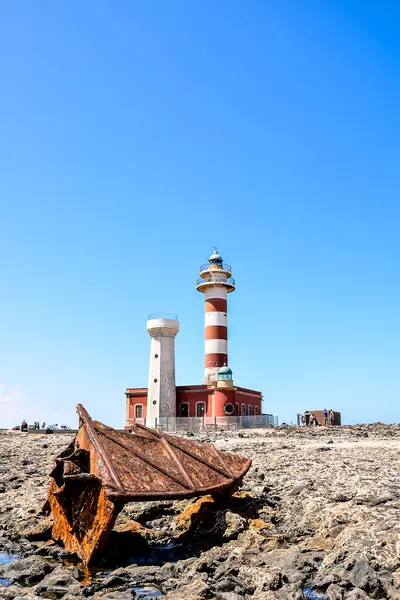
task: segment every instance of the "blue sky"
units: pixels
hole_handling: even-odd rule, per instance
[[[23,419],[76,424],[75,403],[82,402],[97,419],[119,427],[124,423],[124,388],[146,385],[150,342],[144,325],[148,312],[163,310],[179,313],[181,330],[176,340],[177,383],[190,384],[203,382],[203,297],[194,289],[198,270],[215,245],[233,268],[238,288],[229,298],[229,360],[237,384],[263,390],[266,410],[289,422],[304,408],[332,408],[342,411],[344,422],[399,421],[400,373],[399,194],[400,172],[399,2],[338,0],[314,1],[120,1],[53,2],[3,2],[0,23],[0,195],[2,292],[0,296],[0,426],[12,425]]]

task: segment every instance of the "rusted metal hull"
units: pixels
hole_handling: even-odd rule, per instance
[[[219,451],[214,446],[168,435],[137,425],[129,432],[118,431],[92,420],[82,405],[77,406],[81,426],[73,442],[56,458],[48,494],[48,502],[53,514],[54,522],[52,533],[53,539],[62,541],[67,550],[76,553],[87,565],[103,546],[123,505],[132,501],[178,499],[235,492],[252,462],[241,456]]]

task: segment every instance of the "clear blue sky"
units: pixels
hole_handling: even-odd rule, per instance
[[[178,385],[203,382],[203,297],[194,289],[198,270],[215,245],[233,268],[238,290],[230,296],[230,363],[237,384],[263,390],[266,410],[290,422],[302,409],[332,407],[343,412],[344,422],[399,421],[400,375],[400,205],[399,200],[400,166],[400,4],[396,1],[205,0],[12,2],[2,2],[0,24],[0,201],[1,205],[0,386],[0,426],[11,425],[23,419],[75,424],[75,403],[82,402],[94,416],[114,426],[124,424],[124,388],[146,385],[150,342],[144,325],[148,312],[163,310],[179,313],[181,330],[176,340]]]

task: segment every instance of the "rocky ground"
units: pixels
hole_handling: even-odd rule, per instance
[[[0,599],[49,598],[107,600],[121,600],[162,597],[166,600],[242,600],[302,599],[349,600],[373,598],[400,599],[400,426],[372,425],[324,429],[284,428],[199,435],[198,440],[215,442],[218,448],[249,456],[254,461],[240,491],[227,504],[218,505],[208,497],[195,501],[129,504],[121,513],[97,569],[90,572],[49,539],[50,521],[39,512],[46,495],[51,459],[70,442],[71,435],[31,435],[16,433],[0,433],[0,563],[14,555],[19,559],[0,567]]]

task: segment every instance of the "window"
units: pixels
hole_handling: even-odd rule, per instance
[[[143,405],[141,404],[136,404],[135,407],[135,418],[143,418]]]
[[[245,416],[246,414],[246,405],[244,404],[242,404],[242,413],[241,411],[242,416]]]
[[[248,415],[252,415],[253,413],[253,407],[254,406],[250,405],[248,407]]]
[[[236,415],[239,416],[239,411],[240,407],[238,403],[236,403]]]
[[[180,406],[180,417],[185,418],[187,418],[189,415],[189,404],[187,403],[182,403]]]
[[[255,415],[259,415],[259,409],[256,405],[254,408],[254,413]]]
[[[196,405],[196,415],[199,419],[200,418],[204,417],[205,413],[205,403],[203,402],[198,402]]]
[[[225,414],[227,414],[229,416],[233,414],[234,412],[234,408],[233,404],[229,403],[227,403],[226,405],[225,403],[224,410]]]

